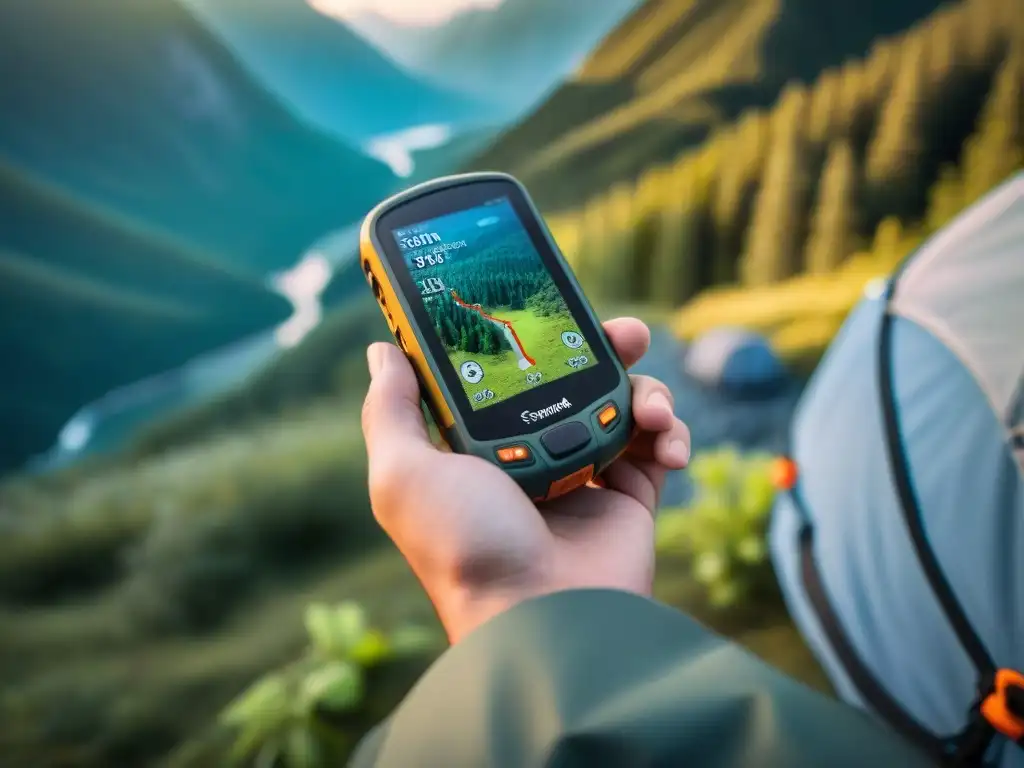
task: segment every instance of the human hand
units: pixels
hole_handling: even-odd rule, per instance
[[[597,483],[550,502],[534,503],[502,469],[478,457],[445,452],[431,442],[421,408],[418,383],[410,363],[397,347],[388,343],[371,344],[367,354],[372,379],[363,408],[363,429],[368,450],[370,499],[376,519],[397,546],[424,587],[453,643],[493,616],[530,597],[572,588],[609,588],[649,595],[654,572],[654,514],[667,470],[684,468],[689,460],[690,435],[686,426],[674,416],[672,395],[663,383],[646,376],[631,376],[636,433],[626,451],[602,473]],[[604,329],[627,369],[647,353],[650,331],[641,321],[627,318],[604,323]]]

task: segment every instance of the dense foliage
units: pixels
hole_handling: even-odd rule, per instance
[[[450,294],[440,294],[427,303],[427,311],[442,342],[448,348],[473,353],[494,354],[509,347],[502,333],[493,322],[487,321],[477,312],[464,309],[457,304]]]
[[[936,229],[1024,164],[1024,17],[1016,0],[965,0],[942,8],[904,34],[878,41],[867,57],[827,70],[811,85],[791,81],[771,110],[751,110],[698,148],[685,151],[675,162],[651,168],[637,179],[601,192],[575,213],[552,217],[552,226],[589,295],[608,301],[653,301],[677,307],[707,287],[732,282],[755,288],[802,274],[826,274],[860,253],[885,253],[894,226],[909,234],[904,246]]]
[[[527,236],[522,233],[509,233],[485,247],[474,248],[471,258],[447,257],[445,264],[417,271],[415,276],[419,282],[435,276],[443,281],[446,291],[430,297],[426,302],[427,311],[445,346],[451,349],[472,353],[494,354],[511,347],[504,335],[494,323],[458,305],[449,291],[454,291],[465,304],[479,304],[485,310],[495,311],[504,308],[512,310],[535,309],[544,316],[566,312],[565,303]]]
[[[704,589],[709,604],[716,609],[728,609],[775,593],[774,578],[766,546],[766,532],[774,495],[771,471],[772,457],[757,455],[744,455],[727,448],[697,456],[688,468],[694,482],[694,496],[687,508],[661,511],[657,523],[657,549],[662,556],[682,556],[690,565],[694,579]]]
[[[430,629],[408,626],[386,633],[369,625],[363,607],[351,600],[335,606],[317,603],[307,607],[305,619],[310,645],[305,654],[282,669],[269,673],[254,683],[223,711],[220,721],[235,732],[235,740],[230,754],[233,761],[241,765],[278,766],[282,768],[318,768],[343,764],[362,732],[352,733],[347,719],[364,707],[367,685],[372,682],[372,675],[382,667],[409,656],[433,657],[443,646],[443,638]]]

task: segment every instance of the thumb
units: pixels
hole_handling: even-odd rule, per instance
[[[433,448],[422,412],[420,390],[414,370],[405,355],[393,344],[380,342],[369,346],[367,356],[371,380],[362,411],[362,425],[372,472],[375,464],[409,466],[405,459],[409,453]]]

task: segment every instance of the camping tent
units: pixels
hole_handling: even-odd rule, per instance
[[[850,315],[802,397],[791,430],[791,458],[797,470],[792,488],[778,495],[769,533],[772,556],[792,616],[843,698],[877,714],[939,756],[960,753],[967,765],[990,764],[1005,768],[1024,768],[1024,689],[1016,690],[1024,670],[1024,174],[1018,175],[976,203],[907,258],[879,296],[866,296]]]
[[[788,381],[786,370],[764,336],[744,329],[721,327],[707,332],[696,339],[688,349],[684,361],[684,370],[688,375],[706,386],[718,389],[726,394],[737,395],[771,394],[782,388]]]

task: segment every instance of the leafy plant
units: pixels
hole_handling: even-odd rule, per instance
[[[756,595],[764,584],[774,582],[767,551],[766,531],[774,496],[772,474],[773,458],[760,454],[743,455],[730,447],[698,455],[688,469],[695,484],[693,499],[688,507],[664,511],[659,515],[657,527],[657,547],[659,554],[685,557],[689,562],[693,577],[700,584],[712,606],[721,609],[730,608]]]
[[[310,642],[307,652],[297,661],[258,680],[223,711],[220,722],[236,731],[230,759],[237,765],[251,764],[260,768],[312,768],[337,764],[352,747],[345,732],[335,727],[337,719],[359,711],[364,703],[371,671],[398,659],[435,653],[441,644],[436,632],[413,625],[387,633],[369,625],[363,607],[348,600],[335,606],[317,603],[306,609],[305,624]]]

